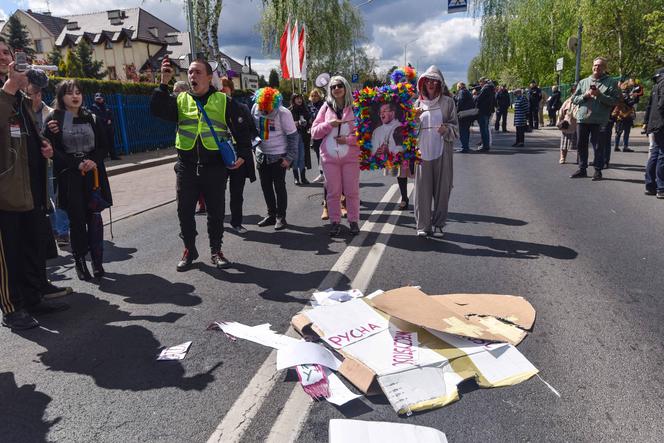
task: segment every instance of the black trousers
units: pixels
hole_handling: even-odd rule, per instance
[[[520,126],[516,127],[516,143],[524,143],[525,141],[525,134],[527,127],[525,126]]]
[[[242,225],[243,215],[243,192],[247,175],[246,166],[243,166],[235,170],[228,170],[230,194],[231,227],[232,226],[236,227]]]
[[[40,290],[46,278],[45,269],[45,249],[42,239],[43,230],[46,220],[43,210],[38,209],[25,212],[0,211],[0,307],[4,315],[8,314],[39,302],[41,298]]]
[[[599,124],[593,124],[579,123],[577,127],[577,146],[579,158],[579,169],[586,172],[588,165],[588,158],[589,142],[593,145],[594,157],[593,165],[597,171],[601,170],[604,164],[604,146],[601,141]]]
[[[224,228],[223,223],[225,208],[225,192],[227,177],[227,168],[222,164],[215,164],[197,165],[193,163],[178,161],[174,167],[176,174],[176,189],[177,211],[180,227],[180,236],[183,240],[185,247],[191,249],[195,248],[196,228],[195,211],[200,193],[205,199],[207,214],[207,226],[210,250],[215,253],[221,249]]]
[[[76,255],[80,256],[84,256],[90,251],[89,236],[90,225],[92,218],[92,212],[88,208],[88,196],[84,189],[92,187],[92,174],[86,174],[86,176],[82,176],[77,172],[70,172],[66,182],[69,187],[69,191],[67,195],[67,203],[65,209],[69,218],[70,224],[70,236],[72,252]]]
[[[258,170],[262,189],[267,208],[268,215],[285,218],[287,206],[287,194],[285,181],[286,169],[281,166],[281,162],[276,162],[269,164],[263,163],[258,165]]]
[[[531,103],[531,110],[527,113],[528,119],[528,127],[532,129],[538,129],[539,127],[539,114],[538,112],[539,110],[537,106],[534,107],[534,111]]]
[[[499,124],[501,127],[502,131],[505,132],[507,131],[506,127],[507,121],[507,116],[508,112],[507,109],[497,109],[495,123],[494,128],[497,132],[499,129]],[[502,118],[502,125],[500,125],[500,124]]]

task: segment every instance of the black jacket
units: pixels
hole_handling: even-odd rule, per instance
[[[63,143],[63,135],[62,131],[65,112],[61,110],[54,110],[46,119],[44,123],[44,136],[50,140],[54,149],[54,172],[58,182],[58,206],[64,208],[68,207],[70,193],[86,192],[79,188],[81,172],[78,168],[84,158],[74,156],[66,153],[65,147]],[[95,118],[93,114],[85,108],[80,108],[79,119],[92,125],[95,137],[95,149],[88,154],[87,158],[94,161],[97,165],[99,175],[101,195],[106,202],[112,205],[112,195],[103,159],[108,155],[108,140],[104,123]],[[58,120],[60,131],[57,133],[51,132],[47,125],[50,120]]]
[[[657,133],[664,130],[664,68],[661,68],[656,75],[654,79],[654,83],[646,113],[646,129],[648,133]]]
[[[540,88],[536,86],[531,88],[528,91],[528,98],[531,110],[532,111],[533,109],[537,109],[542,98],[542,93]]]
[[[253,162],[251,147],[251,139],[245,141],[246,133],[237,133],[238,129],[232,122],[239,122],[240,117],[246,121],[248,117],[243,117],[243,113],[237,100],[228,100],[226,108],[226,121],[232,135],[236,142],[236,151],[237,155],[245,160],[245,163]],[[166,85],[161,85],[153,91],[150,103],[150,111],[153,116],[175,123],[178,123],[178,113],[176,97],[170,94]],[[200,139],[197,139],[194,149],[187,151],[177,149],[179,160],[187,163],[198,164],[223,164],[223,159],[219,152],[206,149],[202,146]],[[207,93],[201,97],[196,97],[204,107],[208,99],[212,94],[218,92],[215,88],[211,86]]]
[[[547,110],[550,112],[554,111],[558,111],[562,106],[561,95],[560,91],[554,91],[550,97],[547,102]]]
[[[240,167],[246,169],[246,176],[252,182],[256,181],[256,173],[253,154],[251,148],[253,140],[259,136],[257,129],[253,121],[250,110],[244,103],[231,99],[230,102],[236,103],[240,111],[236,117],[230,119],[227,112],[227,121],[232,134],[234,134],[236,149],[238,156],[242,157],[246,162]],[[240,156],[240,152],[246,152],[250,152],[248,156]]]
[[[511,103],[509,92],[502,88],[501,91],[497,92],[495,97],[496,99],[496,108],[500,110],[501,112],[505,112],[510,107]]]
[[[95,102],[90,108],[91,112],[95,114],[100,121],[104,124],[108,126],[112,126],[113,114],[111,110],[107,107],[105,103],[100,105]],[[109,124],[108,122],[112,122]]]
[[[486,83],[481,89],[478,95],[475,100],[476,106],[479,111],[479,115],[483,115],[487,116],[491,115],[494,111],[495,107],[495,100],[494,87],[490,83]]]

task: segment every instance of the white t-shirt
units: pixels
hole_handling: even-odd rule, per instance
[[[438,132],[438,129],[442,123],[442,112],[438,100],[433,101],[421,100],[420,107],[425,111],[420,115],[421,127],[418,139],[418,145],[421,155],[422,160],[429,161],[439,158],[443,153],[443,139]]]
[[[263,140],[260,146],[260,150],[265,154],[276,155],[285,154],[287,151],[287,141],[286,136],[297,132],[297,129],[291,113],[287,108],[280,106],[277,113],[271,114],[267,116],[268,134],[267,138]],[[262,132],[261,127],[258,132]]]
[[[372,137],[372,146],[371,151],[373,156],[382,144],[387,144],[388,148],[391,153],[396,153],[402,151],[402,146],[396,144],[394,137],[394,131],[402,125],[399,120],[395,119],[390,122],[377,127],[373,132]]]

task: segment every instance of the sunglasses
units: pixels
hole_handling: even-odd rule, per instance
[[[330,86],[331,90],[339,89],[343,89],[344,87],[344,85],[342,84],[336,84],[334,85]]]

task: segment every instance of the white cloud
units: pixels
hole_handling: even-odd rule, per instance
[[[0,21],[4,21],[7,20],[8,16],[7,15],[4,11],[5,10],[0,9]]]

